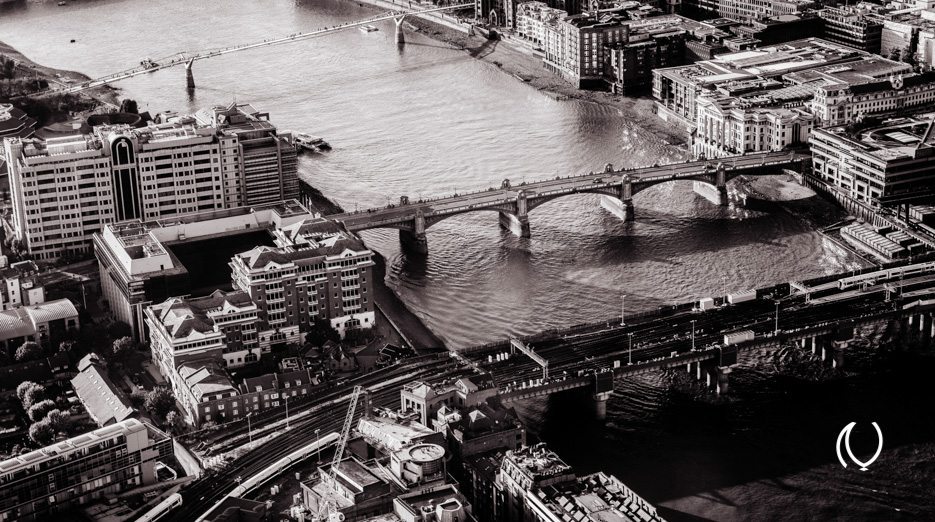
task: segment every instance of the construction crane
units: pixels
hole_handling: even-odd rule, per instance
[[[336,477],[336,473],[337,467],[343,457],[343,455],[350,432],[357,403],[362,391],[362,387],[358,385],[354,387],[349,403],[348,409],[340,436],[336,446],[335,452],[332,461],[330,471],[331,477]]]
[[[358,401],[362,392],[362,387],[358,385],[354,388],[350,398],[349,404],[345,419],[335,451],[328,474],[332,480],[337,481],[337,467],[341,460],[349,437],[354,415]],[[314,520],[322,522],[343,522],[345,517],[343,513],[338,512],[332,500],[328,499],[324,499],[319,505],[318,512],[314,518]]]

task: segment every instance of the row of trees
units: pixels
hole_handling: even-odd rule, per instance
[[[41,446],[50,444],[58,432],[67,430],[70,424],[70,416],[68,412],[61,411],[53,400],[47,398],[46,387],[30,381],[25,381],[17,387],[16,394],[32,423],[28,433],[30,439],[35,443]]]

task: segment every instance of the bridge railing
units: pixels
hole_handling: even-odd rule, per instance
[[[689,160],[663,165],[626,168],[605,173],[599,172],[561,176],[513,185],[509,188],[494,187],[450,195],[423,198],[407,204],[414,207],[427,205],[435,202],[467,198],[479,195],[512,192],[518,192],[527,187],[533,187],[537,184],[554,181],[584,179],[605,175],[618,176],[628,172],[661,169],[678,165],[693,164],[702,168],[696,169],[703,173],[716,164],[718,160],[711,159],[707,160]],[[736,165],[736,161],[724,166],[729,170],[752,168],[763,166],[789,165],[802,160],[804,158],[785,152],[766,152],[742,157],[745,165]],[[693,172],[636,178],[635,182],[653,182],[697,175],[699,172]],[[436,216],[470,210],[471,204],[435,212]],[[535,196],[547,196],[569,193],[569,189],[555,189],[536,193]],[[366,215],[371,212],[366,209],[331,216],[336,219],[346,216]],[[375,207],[369,210],[376,212],[400,208],[407,205],[391,204],[383,207]],[[594,188],[605,188],[617,185],[618,181],[593,184]],[[784,159],[756,162],[761,156],[765,158],[779,156]],[[402,219],[394,219],[373,223],[378,224],[398,223]],[[514,200],[516,196],[507,196],[503,201]],[[572,192],[582,187],[573,187]]]

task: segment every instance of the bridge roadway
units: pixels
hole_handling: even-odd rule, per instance
[[[676,181],[694,181],[698,192],[720,205],[727,205],[726,183],[737,176],[775,174],[787,169],[803,170],[810,160],[809,152],[769,152],[716,160],[700,160],[631,169],[615,170],[610,164],[602,172],[562,177],[514,185],[506,179],[499,188],[492,188],[482,191],[414,202],[403,196],[398,204],[328,216],[341,222],[352,232],[378,228],[399,228],[402,241],[417,251],[427,251],[425,230],[434,224],[452,216],[475,211],[499,211],[501,224],[523,238],[529,236],[528,212],[538,206],[554,199],[572,194],[595,193],[602,195],[602,206],[626,221],[633,220],[633,196],[654,185]]]
[[[929,313],[935,306],[935,277],[926,275],[909,279],[884,281],[857,291],[850,289],[835,292],[837,299],[806,302],[804,297],[796,295],[776,300],[761,299],[704,312],[682,312],[626,327],[614,326],[602,331],[572,336],[564,339],[531,344],[538,357],[547,361],[549,377],[543,380],[542,364],[519,353],[506,357],[510,350],[502,346],[484,351],[479,350],[463,355],[477,368],[491,373],[501,389],[501,396],[508,401],[542,396],[569,389],[594,387],[596,373],[612,371],[616,377],[636,375],[665,368],[694,365],[700,379],[702,364],[709,370],[716,366],[726,367],[736,362],[736,350],[720,348],[724,333],[744,329],[753,330],[758,337],[735,347],[740,352],[791,341],[808,342],[817,352],[820,338],[831,338],[842,334],[849,339],[849,328],[887,322],[895,318]],[[883,284],[902,289],[901,296],[887,300]],[[694,344],[691,337],[693,327],[695,331]],[[835,329],[842,322],[848,326]]]
[[[424,9],[412,9],[383,14],[370,18],[304,32],[229,47],[208,49],[197,51],[184,51],[151,61],[151,65],[143,65],[104,76],[86,81],[76,85],[66,85],[38,93],[39,95],[76,93],[130,78],[178,66],[185,66],[188,73],[189,88],[194,87],[194,82],[191,73],[192,64],[196,61],[267,46],[286,44],[318,37],[387,20],[395,20],[397,24],[397,40],[399,39],[400,21],[407,16],[454,10],[474,7],[473,3],[468,3]]]

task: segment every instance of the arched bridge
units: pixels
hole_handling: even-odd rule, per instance
[[[807,152],[770,152],[716,160],[699,160],[675,164],[618,170],[608,165],[603,172],[576,176],[562,177],[514,186],[506,179],[500,187],[467,194],[459,194],[427,201],[410,202],[404,195],[399,204],[330,216],[352,232],[378,228],[395,228],[400,230],[400,236],[404,243],[417,251],[427,252],[425,232],[430,226],[452,216],[474,211],[495,211],[499,213],[501,225],[522,237],[530,237],[528,214],[530,210],[551,200],[572,194],[587,193],[602,194],[601,205],[625,221],[634,220],[633,196],[651,186],[674,181],[694,181],[696,191],[716,204],[727,205],[726,183],[737,176],[778,174],[785,169],[803,170],[811,159]]]

